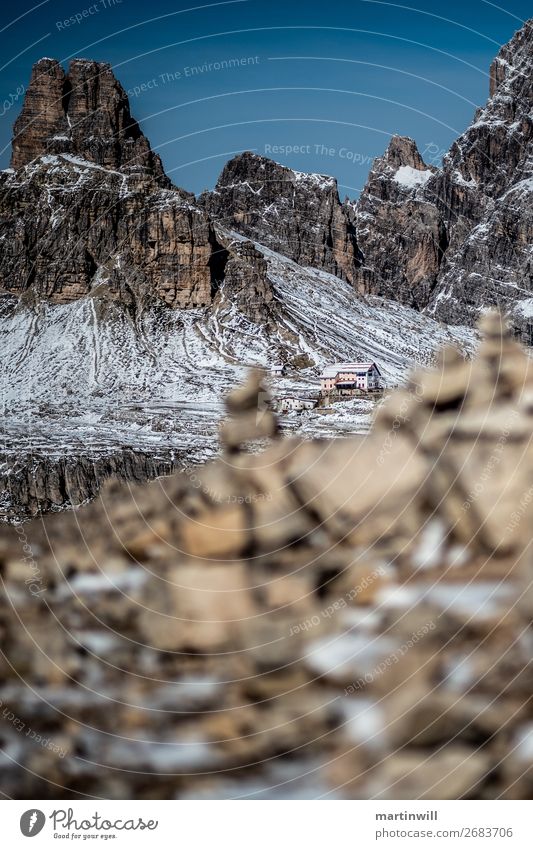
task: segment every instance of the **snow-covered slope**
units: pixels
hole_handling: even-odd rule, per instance
[[[314,384],[321,367],[328,362],[350,359],[377,360],[388,386],[401,382],[412,365],[430,362],[436,348],[446,342],[457,342],[467,353],[473,349],[475,335],[470,329],[443,325],[415,311],[382,298],[358,298],[349,284],[325,272],[302,268],[295,263],[258,245],[268,260],[269,276],[279,307],[280,319],[275,332],[249,320],[223,298],[217,311],[202,309],[183,311],[149,310],[134,323],[127,311],[114,302],[104,307],[98,299],[87,297],[63,306],[42,301],[32,308],[21,306],[6,310],[0,320],[3,349],[1,372],[3,406],[7,409],[48,404],[66,407],[111,402],[214,402],[230,386],[241,379],[246,366],[266,367],[275,360],[292,361],[305,354],[310,367],[290,372],[289,384]]]
[[[305,268],[259,245],[267,260],[269,277],[277,304],[278,320],[274,328],[252,322],[222,295],[218,308],[176,311],[162,307],[149,310],[135,320],[119,303],[88,297],[61,306],[42,301],[29,308],[13,301],[0,318],[3,353],[0,376],[4,421],[4,442],[15,448],[18,434],[26,446],[35,438],[41,451],[48,444],[63,447],[112,441],[140,446],[172,443],[198,456],[197,450],[208,443],[211,449],[224,393],[243,378],[246,368],[281,361],[288,363],[287,377],[272,382],[274,394],[291,391],[317,392],[319,371],[328,362],[350,359],[377,360],[388,386],[400,383],[414,364],[431,362],[436,348],[447,342],[455,342],[468,354],[475,344],[475,333],[467,328],[444,327],[432,319],[393,301],[356,297],[351,285],[325,272]],[[310,426],[316,415],[293,420],[291,428]],[[360,415],[354,419],[354,428],[360,430]]]

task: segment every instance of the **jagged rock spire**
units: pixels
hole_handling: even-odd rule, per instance
[[[405,166],[411,167],[417,170],[427,170],[428,168],[419,152],[416,141],[409,137],[397,135],[393,135],[383,157],[376,159],[372,170],[375,170],[377,163],[382,163],[395,169]]]
[[[447,241],[447,236],[442,217],[434,206],[427,203],[423,195],[424,188],[432,178],[436,168],[425,163],[413,139],[396,135],[392,137],[384,156],[375,159],[357,207],[358,242],[365,260],[356,271],[355,284],[359,292],[381,295],[420,309],[425,306],[436,281]]]
[[[148,141],[131,115],[127,94],[115,77],[109,64],[73,58],[67,74],[57,60],[45,58],[34,65],[22,110],[14,126],[11,166],[17,169],[44,154],[69,153],[92,161],[107,168],[145,171],[168,185],[159,156],[152,151]]]

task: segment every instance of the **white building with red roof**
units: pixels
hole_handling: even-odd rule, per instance
[[[375,391],[381,387],[381,372],[375,362],[342,362],[326,366],[320,376],[320,385],[321,393],[326,394],[335,393],[343,395],[353,394],[357,391]]]

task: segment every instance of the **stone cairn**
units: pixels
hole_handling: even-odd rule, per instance
[[[531,360],[507,334],[499,314],[489,313],[482,324],[484,339],[474,360],[463,359],[454,349],[443,350],[434,370],[414,372],[405,388],[393,392],[378,409],[372,434],[363,439],[311,440],[281,438],[259,374],[227,398],[228,419],[221,425],[222,454],[216,462],[144,485],[107,484],[100,499],[87,507],[16,527],[1,537],[3,593],[0,602],[0,756],[3,792],[14,798],[307,798],[530,798],[533,788],[531,505],[533,501],[533,380]],[[247,451],[248,441],[271,440],[261,451]]]

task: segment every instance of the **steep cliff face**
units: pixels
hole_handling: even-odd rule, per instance
[[[219,239],[226,244],[228,257],[225,266],[223,283],[220,287],[214,302],[216,310],[236,309],[252,322],[269,324],[275,320],[277,310],[274,301],[274,294],[268,276],[268,264],[263,254],[249,241],[241,241],[229,238],[222,230],[217,230]]]
[[[230,160],[223,169],[214,191],[204,193],[199,200],[215,221],[287,256],[302,265],[323,269],[353,283],[360,257],[355,234],[355,215],[351,204],[339,202],[336,179],[327,176],[297,172],[268,159],[246,151]]]
[[[105,481],[111,477],[129,481],[142,482],[171,473],[176,467],[178,457],[171,451],[156,453],[117,448],[97,456],[88,453],[70,457],[54,458],[43,455],[19,455],[15,458],[2,456],[3,470],[0,480],[0,521],[22,521],[47,512],[55,512],[79,505],[94,498]]]
[[[56,303],[65,303],[93,293],[119,299],[127,304],[160,300],[174,309],[209,306],[223,275],[222,255],[211,222],[192,195],[171,185],[162,168],[161,163],[130,114],[126,94],[106,64],[74,59],[67,75],[56,60],[44,59],[35,65],[21,114],[15,124],[11,170],[0,173],[0,236],[4,247],[0,257],[0,288],[7,292],[47,298]]]
[[[172,307],[195,307],[209,304],[216,284],[214,259],[215,239],[213,228],[205,215],[183,191],[159,188],[153,177],[146,175],[126,175],[97,166],[69,154],[44,156],[13,173],[0,173],[0,232],[5,246],[0,259],[0,287],[13,294],[30,293],[61,304],[95,292],[129,301],[133,293],[141,299],[159,298]]]
[[[11,165],[16,170],[43,154],[67,153],[82,157],[106,168],[144,172],[156,177],[161,184],[168,187],[170,182],[164,173],[159,156],[152,151],[149,143],[130,113],[127,95],[114,76],[110,64],[78,59],[72,60],[67,74],[57,60],[45,58],[36,63],[33,69],[22,111],[15,124]]]
[[[364,258],[363,264],[357,269],[355,281],[357,291],[381,295],[420,309],[425,306],[434,287],[447,243],[447,233],[443,218],[436,207],[421,194],[421,190],[432,176],[434,169],[424,163],[413,140],[394,135],[384,156],[375,160],[356,209],[358,243]]]
[[[485,107],[477,111],[472,124],[454,144],[444,161],[442,171],[427,187],[447,219],[450,242],[439,280],[430,305],[431,312],[443,320],[472,321],[482,307],[495,304],[511,309],[516,326],[529,344],[532,340],[528,319],[533,291],[533,278],[530,249],[533,233],[531,202],[533,190],[533,21],[528,21],[502,49],[490,68],[490,97]]]
[[[357,238],[365,259],[355,279],[359,291],[379,293],[423,309],[445,322],[473,324],[481,309],[497,304],[510,312],[516,330],[527,343],[533,343],[533,283],[531,245],[533,233],[531,202],[533,187],[533,22],[529,20],[496,57],[490,71],[490,97],[484,108],[477,110],[472,124],[452,146],[439,170],[425,166],[412,140],[394,138],[386,154],[375,162],[357,209]]]

